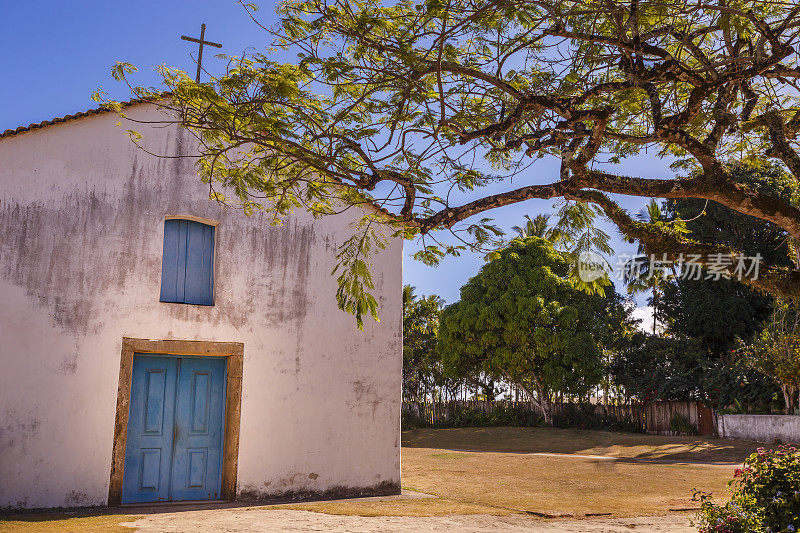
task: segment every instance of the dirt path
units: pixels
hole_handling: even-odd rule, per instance
[[[303,511],[260,509],[221,509],[152,514],[134,522],[123,524],[138,528],[137,533],[258,533],[323,531],[337,533],[394,532],[451,532],[458,533],[475,532],[618,533],[635,531],[667,533],[696,533],[685,516],[645,517],[625,519],[597,519],[593,520],[545,521],[519,516],[460,515],[431,517],[372,517],[332,515]]]

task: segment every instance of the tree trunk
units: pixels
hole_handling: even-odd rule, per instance
[[[784,398],[785,410],[786,414],[793,414],[793,395],[788,385],[782,383],[781,390],[783,394]]]
[[[543,412],[545,417],[545,422],[548,426],[552,425],[552,412],[550,399],[548,395],[542,393],[541,391],[537,390],[537,396],[539,396],[539,402],[541,403]]]
[[[657,324],[656,313],[656,309],[659,297],[658,288],[654,285],[653,292],[652,310],[653,312],[653,335],[657,335],[657,330],[656,332]],[[651,267],[652,269],[652,264]]]
[[[545,394],[543,388],[535,381],[536,384],[535,389],[537,399],[537,403],[545,419],[545,424],[549,426],[552,425],[552,408],[549,395]],[[529,393],[532,399],[533,397],[532,390]]]
[[[518,385],[528,397],[528,400],[532,406],[536,407],[541,413],[544,419],[545,425],[551,425],[551,412],[549,402],[542,398],[547,398],[538,392],[538,386],[536,391],[537,393],[535,397],[533,391],[523,385]]]
[[[549,426],[552,425],[551,415],[550,411],[547,407],[542,401],[538,399],[534,399],[533,395],[530,395],[531,400],[530,400],[532,404],[536,406],[543,416],[545,425]]]

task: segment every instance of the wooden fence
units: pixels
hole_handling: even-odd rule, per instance
[[[714,410],[700,402],[686,402],[655,402],[647,405],[645,415],[647,422],[647,430],[651,433],[667,434],[671,433],[671,422],[678,417],[682,417],[692,426],[697,434],[706,436],[713,435],[716,430]]]
[[[626,429],[658,434],[672,434],[674,422],[683,418],[686,432],[696,432],[702,435],[714,434],[715,424],[713,411],[699,402],[686,402],[658,402],[645,405],[637,405],[557,403],[552,406],[552,414],[554,425],[565,427],[578,427],[616,429]],[[535,420],[539,416],[539,412],[531,403],[502,400],[491,401],[481,400],[459,400],[447,402],[403,402],[403,412],[415,419],[421,425],[431,427],[447,426],[459,419],[463,420],[464,411],[495,416],[496,420],[503,420],[503,416],[509,419],[509,414],[519,414],[521,419]]]

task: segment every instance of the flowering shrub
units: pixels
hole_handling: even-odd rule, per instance
[[[723,506],[719,506],[713,503],[709,494],[705,493],[696,493],[695,498],[701,500],[701,509],[696,523],[701,533],[748,533],[765,532],[761,514],[755,511],[753,502],[742,499],[737,500],[733,499]]]
[[[781,446],[774,450],[760,449],[745,460],[744,467],[734,472],[734,478],[729,484],[733,492],[731,500],[724,505],[716,505],[706,493],[698,493],[694,496],[702,503],[696,524],[701,533],[800,533],[800,453],[796,448],[789,446]]]

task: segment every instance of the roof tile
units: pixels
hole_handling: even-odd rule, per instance
[[[28,125],[6,130],[0,134],[0,139],[15,136],[30,131],[43,128],[47,126],[70,121],[90,116],[113,112],[112,110],[102,107],[92,109],[85,111],[66,115],[62,117],[57,117],[37,123],[33,123]],[[128,107],[144,103],[152,102],[152,100],[142,99],[133,99],[121,103],[123,107]],[[165,93],[160,96],[168,96],[170,93]]]

